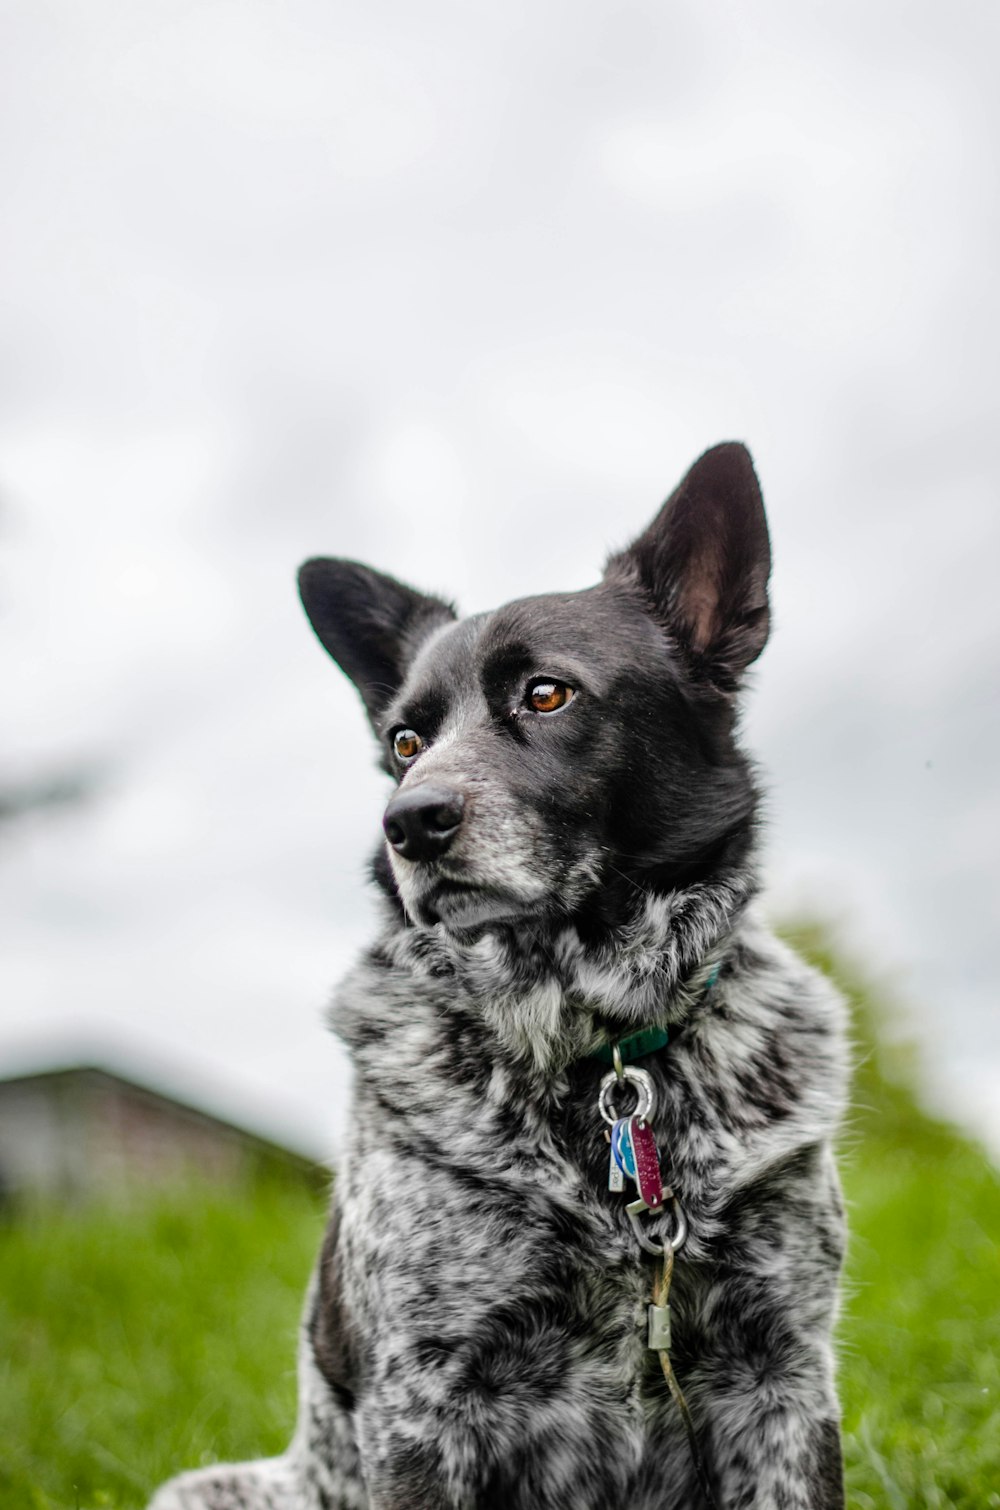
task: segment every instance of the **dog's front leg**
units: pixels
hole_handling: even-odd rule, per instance
[[[419,1444],[410,1444],[397,1465],[385,1467],[371,1478],[369,1488],[369,1510],[472,1510],[475,1500],[466,1493],[460,1493],[457,1497],[447,1491],[433,1454],[427,1454]]]
[[[730,1323],[692,1380],[707,1427],[708,1452],[725,1510],[843,1510],[844,1496],[838,1403],[835,1394],[828,1319],[814,1327],[803,1327],[786,1297],[775,1300],[743,1278],[730,1279],[725,1306]]]
[[[710,1405],[709,1449],[719,1510],[834,1510],[844,1510],[845,1503],[839,1421],[832,1400],[817,1398],[815,1389],[803,1388],[803,1379],[745,1360],[747,1380],[734,1390],[716,1395]],[[793,1370],[797,1375],[804,1359]]]
[[[843,1510],[844,1495],[839,1418],[831,1340],[844,1238],[842,1205],[835,1170],[825,1144],[800,1150],[742,1192],[730,1207],[719,1249],[725,1260],[714,1265],[702,1288],[696,1280],[686,1295],[678,1294],[678,1310],[700,1318],[699,1354],[683,1380],[700,1421],[720,1506],[735,1510]]]

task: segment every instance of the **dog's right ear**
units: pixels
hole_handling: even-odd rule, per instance
[[[647,529],[631,546],[608,561],[606,576],[640,587],[656,616],[688,655],[694,670],[727,694],[735,691],[746,668],[761,652],[768,638],[769,616],[767,585],[772,561],[762,498],[750,454],[742,444],[729,442],[711,448],[695,463]]]
[[[399,687],[416,648],[431,629],[455,619],[455,609],[436,597],[421,594],[389,576],[347,559],[313,558],[304,563],[298,574],[300,596],[311,624],[321,643],[359,690],[373,725]]]

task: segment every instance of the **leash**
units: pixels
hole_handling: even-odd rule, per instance
[[[654,1083],[650,1072],[625,1061],[644,1056],[665,1046],[670,1036],[665,1028],[654,1028],[613,1043],[590,1057],[612,1062],[613,1069],[601,1079],[597,1110],[607,1126],[604,1134],[610,1145],[608,1185],[612,1192],[625,1193],[626,1181],[635,1185],[638,1196],[624,1207],[640,1249],[656,1259],[651,1303],[647,1307],[647,1348],[657,1353],[667,1386],[680,1414],[701,1496],[708,1510],[719,1510],[700,1448],[692,1415],[670,1361],[671,1327],[669,1296],[676,1254],[688,1236],[686,1216],[672,1188],[663,1184],[659,1154],[651,1124],[655,1103]],[[636,1107],[630,1115],[621,1118],[611,1099],[613,1092],[630,1084],[636,1092]],[[661,1218],[669,1209],[673,1217],[673,1232],[657,1240],[643,1225],[645,1217]],[[715,983],[720,969],[716,966],[704,989],[706,993]]]
[[[653,1302],[649,1308],[649,1347],[657,1351],[663,1373],[672,1397],[679,1411],[687,1437],[689,1449],[702,1497],[710,1510],[719,1510],[709,1481],[706,1466],[700,1451],[695,1426],[688,1405],[674,1373],[669,1355],[670,1339],[670,1316],[668,1298],[674,1263],[674,1246],[665,1243],[664,1256],[657,1264],[653,1290]]]

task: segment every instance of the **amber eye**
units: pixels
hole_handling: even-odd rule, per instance
[[[405,728],[396,732],[393,738],[393,748],[396,755],[402,761],[412,760],[420,751],[423,747],[423,742],[420,736],[412,729]]]
[[[540,679],[532,683],[528,688],[527,701],[530,707],[541,713],[551,713],[557,711],[569,703],[574,696],[574,689],[561,682]]]

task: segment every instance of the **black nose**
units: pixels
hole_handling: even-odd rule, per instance
[[[465,798],[457,791],[425,782],[408,790],[398,792],[388,804],[383,820],[383,827],[389,843],[401,857],[415,861],[436,859],[447,851],[461,823]]]

